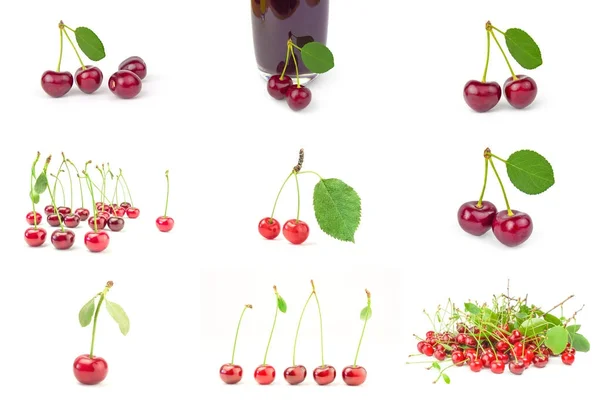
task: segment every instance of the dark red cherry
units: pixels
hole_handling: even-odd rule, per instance
[[[491,229],[494,218],[497,212],[495,205],[487,201],[483,201],[479,207],[478,201],[471,201],[463,204],[459,209],[457,215],[460,227],[466,232],[472,235],[481,236]]]
[[[334,367],[329,365],[319,366],[313,370],[313,377],[317,384],[322,385],[327,385],[331,383],[335,380],[336,376],[336,371]]]
[[[285,98],[288,91],[293,84],[292,79],[286,75],[282,79],[280,75],[274,75],[269,78],[268,83],[268,93],[274,98],[278,100],[282,100]]]
[[[59,213],[63,216],[65,216],[71,213],[71,207],[61,206],[57,208]]]
[[[115,73],[110,77],[108,85],[110,90],[117,96],[124,99],[130,99],[136,97],[140,92],[142,88],[142,80],[133,72],[123,70],[125,71],[119,71]]]
[[[39,227],[37,228],[29,227],[31,228],[26,229],[24,235],[25,241],[29,246],[34,247],[38,247],[44,244],[47,234],[44,229]]]
[[[101,86],[103,79],[103,74],[101,70],[97,67],[93,66],[86,66],[85,70],[81,67],[77,69],[75,76],[75,80],[77,84],[81,91],[87,94],[90,94],[96,91]]]
[[[135,73],[142,81],[146,77],[147,73],[147,68],[146,64],[142,58],[137,56],[133,56],[128,58],[121,63],[118,68],[119,71],[124,70],[129,71]]]
[[[78,215],[74,214],[69,214],[65,216],[64,221],[65,226],[69,228],[76,228],[80,223],[80,218]]]
[[[518,109],[522,109],[530,105],[535,99],[537,95],[537,84],[532,78],[525,75],[517,75],[517,79],[515,80],[511,77],[508,78],[504,84],[504,92],[507,100],[511,106]]]
[[[90,217],[87,222],[88,222],[88,226],[93,230],[97,229],[100,230],[105,228],[106,226],[107,221],[108,220],[103,217],[97,216],[99,217]]]
[[[51,214],[47,216],[47,221],[50,226],[54,227],[58,227],[63,219],[62,215],[58,214]]]
[[[42,217],[40,213],[36,212],[28,212],[26,216],[26,220],[29,225],[33,225],[40,224],[42,221]]]
[[[90,212],[88,209],[82,208],[77,208],[74,213],[79,216],[81,222],[82,221],[87,221],[88,217],[89,219]]]
[[[287,382],[292,385],[296,385],[302,383],[305,379],[307,375],[307,371],[305,367],[301,365],[296,365],[298,366],[288,367],[284,372],[284,377]]]
[[[116,232],[121,231],[124,227],[125,222],[123,218],[116,216],[111,216],[107,221],[107,225],[108,227],[111,231]]]
[[[508,215],[508,211],[504,210],[496,214],[492,226],[492,230],[496,238],[503,244],[510,247],[514,247],[523,243],[531,236],[533,229],[533,224],[531,218],[528,214],[514,210],[512,210],[512,215]]]
[[[44,207],[44,212],[46,216],[50,215],[55,213],[55,210],[53,205],[48,205]]]
[[[496,82],[482,82],[480,81],[472,80],[467,82],[463,90],[463,97],[468,106],[475,111],[480,112],[487,112],[497,105],[501,97],[502,91],[500,85]]]
[[[286,94],[286,98],[288,106],[293,110],[297,111],[301,110],[305,108],[310,104],[312,97],[311,91],[307,88],[303,86],[297,87],[299,86],[295,85],[290,88]]]
[[[43,89],[46,93],[52,97],[57,98],[64,96],[65,94],[69,92],[73,85],[73,75],[69,72],[65,72],[47,71],[43,73],[41,80],[41,85]]]
[[[62,230],[60,229],[53,232],[51,236],[51,241],[55,248],[59,250],[64,250],[68,249],[72,247],[74,243],[75,235],[72,230]]]

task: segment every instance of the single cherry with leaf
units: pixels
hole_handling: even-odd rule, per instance
[[[267,364],[267,360],[268,354],[272,340],[276,325],[278,314],[281,313],[285,314],[287,311],[287,304],[278,291],[276,286],[273,286],[273,288],[276,300],[276,307],[272,326],[264,355],[263,363],[255,369],[254,377],[258,384],[263,385],[270,385],[275,379],[276,373],[275,368],[271,365]]]
[[[355,356],[354,363],[351,365],[345,367],[342,372],[343,381],[350,386],[358,386],[364,383],[367,376],[367,372],[365,368],[357,364],[359,353],[364,336],[368,320],[370,320],[372,316],[371,299],[371,294],[366,288],[365,290],[367,301],[367,305],[360,311],[360,318],[363,323],[361,334]]]

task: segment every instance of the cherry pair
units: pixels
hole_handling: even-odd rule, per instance
[[[312,97],[311,89],[299,84],[301,83],[294,84],[291,77],[284,75],[274,75],[269,78],[267,88],[270,95],[277,100],[281,100],[285,99],[288,105],[292,110],[297,111],[304,109],[310,104]]]
[[[310,230],[308,224],[300,220],[294,219],[290,219],[284,224],[283,231],[284,237],[291,243],[297,245],[302,244],[308,238]],[[279,222],[275,219],[271,217],[265,217],[259,222],[258,229],[260,234],[265,238],[271,240],[277,238],[281,231],[281,227]]]

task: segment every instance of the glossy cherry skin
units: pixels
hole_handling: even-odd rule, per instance
[[[99,230],[104,229],[106,226],[107,221],[108,220],[103,217],[97,216],[99,217],[90,217],[88,220],[88,225],[91,229],[95,230],[96,228]]]
[[[275,219],[271,219],[270,217],[266,217],[260,221],[258,227],[259,233],[265,238],[269,240],[275,239],[279,234],[281,230],[280,223]]]
[[[283,230],[283,234],[286,239],[293,244],[297,245],[301,244],[306,241],[309,235],[309,227],[305,222],[293,219],[287,221],[284,225]]]
[[[481,360],[478,359],[474,359],[470,361],[469,366],[469,367],[472,372],[480,372],[483,368],[483,364]]]
[[[533,365],[538,368],[543,368],[548,364],[549,360],[548,356],[544,355],[536,355],[533,360]]]
[[[243,370],[241,366],[228,363],[221,366],[220,371],[220,377],[223,382],[227,384],[235,384],[241,381],[243,373]]]
[[[267,385],[271,384],[274,380],[276,375],[275,370],[271,365],[262,365],[257,367],[254,373],[254,377],[257,382],[261,385]]]
[[[55,210],[53,205],[48,205],[44,207],[44,212],[46,216],[50,215],[55,213]]]
[[[69,72],[58,72],[49,70],[43,73],[41,80],[41,85],[43,89],[46,93],[52,97],[57,98],[61,97],[68,93],[72,87],[74,82],[72,74]]]
[[[121,207],[126,210],[132,206],[129,202],[123,202],[120,204],[120,208]]]
[[[61,206],[57,208],[59,213],[64,216],[65,216],[71,213],[71,208],[65,206]]]
[[[497,212],[495,205],[487,201],[483,201],[480,208],[478,205],[478,201],[471,201],[463,204],[459,209],[457,215],[459,225],[464,231],[472,235],[481,236],[491,229],[494,218]]]
[[[503,361],[497,360],[495,360],[490,363],[490,368],[493,373],[497,374],[501,374],[504,372],[505,368],[505,364]]]
[[[94,252],[99,252],[103,251],[108,247],[110,240],[109,235],[104,231],[100,230],[97,232],[93,231],[86,233],[84,238],[84,242],[89,251]]]
[[[286,100],[288,105],[291,109],[295,111],[299,111],[305,108],[310,104],[312,97],[311,90],[303,86],[302,85],[299,89],[296,84],[287,91],[286,96]]]
[[[135,219],[139,217],[140,213],[140,210],[137,208],[133,207],[129,207],[126,211],[126,213],[127,217],[131,219]]]
[[[64,221],[65,226],[69,228],[76,228],[80,223],[80,219],[78,215],[74,214],[69,214],[65,216]]]
[[[125,71],[119,71],[115,73],[110,77],[108,85],[110,90],[117,96],[124,99],[130,99],[136,97],[140,92],[142,88],[142,81],[134,72],[123,70]]]
[[[25,241],[29,246],[34,247],[38,247],[44,244],[47,235],[46,231],[42,228],[38,227],[38,229],[31,227],[26,229],[24,235]]]
[[[36,212],[29,212],[28,214],[27,212],[26,219],[27,223],[30,225],[40,224],[42,221],[42,217],[40,213]]]
[[[107,221],[107,225],[110,230],[114,232],[118,232],[122,230],[124,228],[125,222],[123,218],[116,216],[111,216]]]
[[[87,221],[90,215],[90,211],[88,209],[82,208],[77,208],[74,213],[80,218],[80,221]]]
[[[517,360],[515,361],[511,361],[509,364],[509,368],[510,372],[516,375],[520,375],[525,371],[526,367],[526,366],[523,360]]]
[[[298,366],[288,367],[284,372],[284,377],[287,382],[292,385],[296,385],[302,383],[305,379],[307,375],[307,371],[305,367],[301,365],[296,365]]]
[[[164,232],[168,232],[172,230],[174,226],[174,220],[170,217],[161,216],[156,219],[156,225],[159,231]]]
[[[53,227],[57,227],[60,226],[60,221],[64,219],[63,218],[59,213],[59,215],[55,214],[51,214],[47,216],[47,221],[49,225]]]
[[[73,371],[76,378],[80,383],[88,385],[94,385],[100,383],[106,378],[108,371],[108,367],[107,363],[103,358],[95,356],[91,358],[87,355],[81,355],[76,358],[73,365]]]
[[[59,250],[65,250],[70,248],[74,245],[75,235],[72,230],[64,230],[64,232],[60,229],[53,232],[51,236],[51,241],[55,248]]]
[[[267,87],[269,95],[278,100],[283,100],[286,96],[288,90],[292,87],[293,83],[292,79],[286,75],[282,80],[280,75],[274,75],[269,78]]]
[[[470,108],[477,112],[487,112],[497,105],[501,97],[502,91],[500,85],[496,82],[483,82],[475,80],[468,81],[463,90],[463,96],[465,101]]]
[[[319,366],[313,370],[313,377],[317,384],[322,385],[327,385],[331,383],[335,380],[336,376],[336,371],[334,367],[329,365],[324,366]]]
[[[130,71],[134,73],[142,80],[146,77],[147,73],[147,68],[146,64],[142,58],[137,56],[132,56],[123,61],[119,66],[118,71],[125,70]]]
[[[114,212],[115,215],[119,217],[124,217],[126,213],[126,210],[122,207],[117,207]]]
[[[573,353],[567,352],[563,352],[561,355],[561,359],[564,364],[568,365],[572,365],[574,362],[575,358],[575,354]]]
[[[357,386],[362,385],[365,381],[367,376],[367,372],[365,368],[360,366],[348,366],[343,369],[342,374],[343,381],[350,386]]]
[[[97,67],[93,66],[86,66],[85,70],[81,67],[76,71],[75,76],[75,80],[77,84],[81,91],[89,95],[99,89],[103,81],[103,74],[101,70]]]
[[[109,221],[107,220],[111,217],[110,213],[107,212],[109,211],[101,211],[97,212],[97,217],[100,217],[105,219],[105,221]]]
[[[535,99],[537,95],[537,84],[532,78],[525,75],[517,75],[517,81],[510,77],[504,82],[504,90],[505,96],[510,105],[518,109],[522,109],[530,105]]]
[[[531,236],[533,229],[533,224],[531,218],[528,214],[512,209],[513,215],[509,216],[507,211],[505,210],[496,214],[492,226],[492,230],[496,238],[503,244],[510,247],[514,247],[523,243]]]

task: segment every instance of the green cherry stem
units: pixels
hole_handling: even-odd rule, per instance
[[[81,57],[77,48],[71,39],[68,33],[63,29],[66,28],[70,30],[74,33],[76,32],[72,29],[68,27],[61,21],[60,25],[59,26],[64,33],[72,47],[80,63],[82,70],[83,70],[87,69]]]
[[[58,61],[57,72],[60,72],[61,68],[62,59],[63,55],[63,41],[64,43],[63,36],[63,29],[60,28],[60,24],[59,23],[60,42],[59,59]]]
[[[108,197],[102,190],[98,185],[93,182],[92,183],[93,187],[97,189],[100,193],[102,201],[111,202],[111,201]]]
[[[486,61],[483,75],[482,82],[485,83],[487,78],[487,74],[489,65],[490,55],[491,39],[491,35],[489,30],[486,30],[487,42],[487,50]]]
[[[104,199],[104,200],[109,201],[105,194],[106,190],[106,173],[105,166],[103,163],[101,169],[98,169],[98,166],[95,167],[99,170],[102,177],[102,183],[101,187],[102,189],[101,191],[103,195]],[[102,210],[103,211],[105,210],[105,206],[103,201]]]
[[[300,213],[300,190],[298,177],[297,174],[299,173],[294,172],[295,182],[296,182],[297,196],[297,214],[296,223],[300,222],[299,221]]]
[[[301,313],[297,327],[294,343],[293,351],[292,366],[296,367],[296,348],[300,330],[302,320],[308,305],[310,301],[315,294],[313,281],[311,279],[311,284],[313,285],[313,289],[304,306]]]
[[[297,87],[300,88],[301,88],[299,72],[299,68],[298,63],[296,58],[295,53],[293,49],[294,44],[293,44],[290,39],[291,46],[290,51],[291,49],[291,55],[295,66],[297,82]]]
[[[489,162],[497,178],[502,191],[505,202],[506,203],[507,211],[508,216],[513,216],[513,213],[510,207],[505,189],[501,179],[496,169],[492,159],[490,157]]]
[[[279,79],[282,80],[283,80],[284,77],[288,66],[290,57],[291,47],[288,41],[288,44],[286,52],[286,58],[282,73]]]
[[[81,177],[79,171],[73,162],[70,159],[66,159],[67,163],[71,165],[71,167],[75,170],[76,176],[78,178],[79,188],[80,190],[81,204],[82,209],[84,206],[84,199],[82,186],[81,181]]]
[[[273,223],[272,222],[276,208],[279,198],[285,186],[294,173],[294,171],[292,171],[287,177],[280,188],[280,189],[276,197],[276,199],[274,203],[270,220],[270,223]]]
[[[56,204],[55,197],[53,191],[50,187],[48,180],[47,182],[47,189],[49,193],[54,212],[57,216],[58,218],[61,231],[64,232],[65,230],[65,226],[64,226],[62,218],[59,212],[58,213],[58,208]],[[51,156],[49,156],[46,161],[46,163],[44,169],[44,175],[47,171],[47,169],[49,164],[51,160]],[[56,183],[55,181],[55,186],[54,191],[56,188]]]
[[[248,304],[246,305],[245,305],[240,317],[237,327],[234,342],[231,361],[232,366],[234,364],[234,360],[236,348],[239,332],[241,325],[243,317],[247,309],[252,309],[252,305]]]
[[[33,197],[34,189],[34,181],[37,177],[36,176],[36,167],[41,155],[39,151],[38,151],[35,159],[32,165],[31,171],[30,182],[30,198],[32,202],[32,207],[34,223],[34,229],[37,229],[37,224],[38,224],[36,211],[35,204]]]
[[[115,188],[111,202],[113,204],[115,204],[119,205],[118,196],[118,190],[120,178],[120,175],[117,175],[116,181]]]
[[[277,287],[273,286],[276,298],[276,309],[275,313],[272,327],[268,341],[264,357],[263,364],[264,365],[266,365],[267,357],[274,331],[276,324],[278,314],[279,310],[279,295],[277,291]]]
[[[84,174],[86,181],[87,185],[91,195],[93,208],[92,207],[93,212],[94,224],[94,232],[97,233],[98,231],[98,226],[97,221],[98,211],[96,205],[94,194],[93,185],[95,185],[92,181],[87,172],[87,165],[86,163],[86,168],[82,173]]]
[[[320,175],[317,173],[313,171],[301,171],[303,172],[298,172],[298,174],[312,174],[317,176],[322,181],[324,181],[324,178]]]
[[[63,161],[64,165],[65,165],[69,180],[70,192],[70,208],[73,209],[73,186],[72,177],[67,159],[65,157],[64,153],[62,153]]]
[[[89,357],[93,360],[93,356],[95,341],[95,337],[99,312],[102,304],[106,297],[107,293],[113,285],[113,281],[108,281],[104,289],[100,294],[100,296],[96,310],[94,316],[92,332],[92,337]]]
[[[132,198],[131,195],[129,187],[126,180],[125,179],[124,175],[122,174],[122,170],[120,170],[120,173],[119,173],[122,179],[122,181],[125,186],[127,190],[128,195],[130,204],[131,204],[131,207],[134,207],[134,203]]]
[[[505,35],[505,32],[502,31],[494,26],[491,26],[492,29],[498,32],[503,35]]]
[[[56,178],[54,184],[52,191],[53,196],[55,197],[56,195],[57,185],[59,181],[58,180],[58,176],[62,170],[62,168],[65,163],[64,160],[59,166],[57,173],[57,175],[55,176],[51,174],[50,174],[51,176]],[[64,188],[63,191],[63,198],[65,198],[64,193]],[[64,199],[63,200],[64,202]]]
[[[486,189],[487,183],[488,174],[489,166],[489,162],[488,158],[485,158],[484,177],[484,181],[483,186],[479,200],[476,206],[477,208],[481,208]]]
[[[359,341],[354,361],[353,367],[356,367],[359,353],[364,336],[365,330],[369,319],[365,318],[363,327]],[[366,289],[365,288],[365,292],[367,296],[367,307],[370,308],[371,306],[371,293]]]
[[[170,188],[169,171],[168,169],[165,173],[166,180],[167,184],[167,192],[165,206],[165,210],[164,215],[165,219],[167,217],[167,213],[169,200]]]
[[[320,339],[321,353],[321,357],[322,367],[325,367],[324,358],[324,344],[323,327],[322,314],[320,305],[316,291],[314,288],[314,285],[311,279],[311,283],[313,286],[313,292],[317,306],[318,310],[320,327]]]
[[[66,205],[66,200],[64,188],[63,184],[59,177],[60,172],[64,172],[64,170],[59,170],[56,175],[50,173],[51,177],[55,178],[55,184],[57,181],[61,189],[63,201],[63,205]],[[56,185],[54,186],[55,190],[56,190]],[[55,198],[56,197],[56,193],[54,193]]]
[[[514,72],[512,67],[504,50],[498,40],[493,30],[490,28],[488,31],[491,35],[496,43],[502,54],[506,62],[512,76],[513,80],[517,80],[518,79],[515,73]]]

